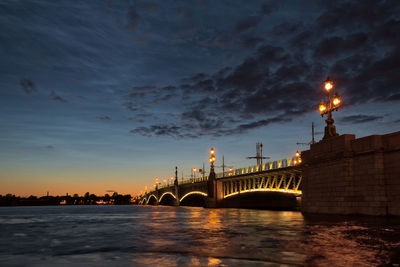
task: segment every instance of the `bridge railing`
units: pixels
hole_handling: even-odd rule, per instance
[[[178,180],[178,184],[180,185],[194,183],[203,182],[208,180],[208,176],[203,176],[205,177],[188,178],[184,178],[184,180]],[[161,189],[171,187],[175,185],[172,183],[166,185],[165,184],[158,187],[158,189]]]
[[[296,158],[292,157],[294,158],[287,158],[275,161],[267,162],[263,164],[234,169],[230,172],[226,172],[216,173],[216,178],[221,178],[229,176],[233,176],[247,174],[254,173],[262,171],[278,169],[287,167],[294,166],[294,159]]]

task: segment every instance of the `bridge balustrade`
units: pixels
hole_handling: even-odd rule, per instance
[[[223,194],[223,198],[229,197],[238,194],[246,192],[267,191],[274,191],[295,194],[301,194],[302,192],[300,187],[301,183],[301,176],[299,172],[288,172],[283,174],[277,173],[265,173],[256,175],[248,176],[227,178],[222,182]]]
[[[234,176],[246,174],[256,173],[262,171],[271,170],[289,167],[294,165],[294,158],[287,158],[279,160],[268,162],[264,164],[245,167],[243,168],[233,169],[231,174],[227,172],[216,173],[216,179],[221,178],[229,176]]]

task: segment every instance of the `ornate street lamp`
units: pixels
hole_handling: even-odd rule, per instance
[[[207,188],[208,198],[214,198],[215,192],[214,192],[216,187],[215,183],[216,177],[214,169],[214,163],[216,159],[215,155],[215,151],[214,148],[211,148],[210,151],[210,156],[209,160],[210,164],[210,171],[207,183]]]
[[[301,159],[301,155],[299,151],[296,151],[295,156],[294,163],[293,161],[294,165],[297,165],[301,163],[302,162]]]
[[[333,90],[334,85],[330,78],[328,77],[324,83],[324,88],[326,92],[327,96],[327,101],[321,100],[321,102],[319,106],[319,110],[322,118],[326,113],[327,115],[327,119],[325,120],[327,124],[325,128],[325,131],[323,139],[326,139],[331,137],[338,136],[335,126],[333,125],[334,121],[333,117],[332,116],[332,111],[337,111],[341,103],[341,100],[337,92],[334,92],[334,88]]]
[[[211,166],[210,172],[214,172],[214,163],[216,159],[215,156],[215,152],[214,148],[211,148],[210,151],[210,157],[209,159]]]

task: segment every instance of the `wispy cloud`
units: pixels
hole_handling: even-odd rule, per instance
[[[65,103],[69,102],[65,99],[56,94],[54,90],[52,90],[50,94],[52,100],[56,102]]]
[[[358,115],[354,115],[342,117],[340,121],[344,123],[360,124],[361,123],[371,122],[375,121],[380,120],[384,117],[383,116],[365,115],[360,114]]]
[[[20,80],[20,83],[21,87],[26,94],[30,94],[36,92],[37,92],[35,84],[32,80],[27,78],[24,78]]]
[[[108,116],[98,116],[97,118],[100,120],[107,121],[111,121],[112,119]]]

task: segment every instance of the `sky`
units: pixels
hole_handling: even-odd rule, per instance
[[[202,168],[203,163],[207,165],[209,148],[216,147],[217,166],[222,166],[222,155],[226,165],[234,168],[255,165],[255,160],[245,159],[255,155],[256,142],[264,143],[264,155],[276,160],[292,156],[296,150],[306,150],[309,146],[295,144],[311,142],[311,122],[315,123],[316,141],[322,139],[325,122],[318,112],[318,105],[325,96],[322,84],[328,76],[334,81],[335,89],[342,97],[342,107],[333,114],[338,134],[354,134],[358,137],[399,131],[400,117],[400,4],[399,0],[387,1],[287,1],[168,1],[91,0],[86,1],[18,0],[1,0],[0,9],[0,195],[10,193],[22,196],[51,194],[56,195],[94,193],[100,195],[113,191],[124,194],[137,194],[154,184],[155,176],[161,180],[174,174],[175,165],[179,170],[179,176],[189,177],[193,167]]]

